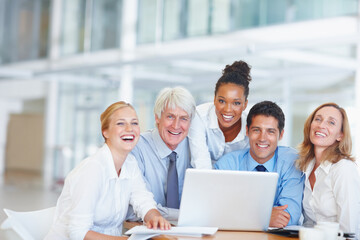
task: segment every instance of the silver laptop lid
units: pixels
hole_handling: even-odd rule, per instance
[[[278,173],[219,170],[209,170],[187,169],[184,184],[179,215],[178,226],[196,226],[217,227],[224,230],[266,231],[268,227],[271,215],[277,185]]]

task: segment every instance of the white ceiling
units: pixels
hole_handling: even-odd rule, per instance
[[[132,51],[126,52],[115,49],[66,57],[59,59],[34,61],[0,66],[0,88],[6,82],[18,79],[25,80],[32,79],[70,81],[101,83],[121,82],[124,66],[130,66],[135,89],[140,88],[157,90],[165,85],[183,85],[195,92],[202,93],[207,92],[210,97],[213,93],[215,84],[226,64],[230,64],[236,60],[244,60],[252,66],[252,74],[253,80],[250,86],[250,99],[257,100],[264,98],[280,99],[290,95],[294,101],[305,102],[320,98],[334,101],[339,100],[346,101],[354,98],[354,85],[355,74],[360,65],[356,55],[357,46],[360,42],[359,25],[356,17],[343,17],[323,20],[311,21],[259,28],[208,37],[201,37],[155,44],[140,45]],[[0,91],[0,96],[5,97],[12,94],[16,96],[17,91]]]

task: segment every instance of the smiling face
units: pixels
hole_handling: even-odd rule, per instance
[[[247,136],[249,137],[250,151],[252,158],[260,164],[263,164],[272,158],[274,154],[277,147],[279,141],[282,139],[284,131],[280,132],[278,128],[278,120],[272,116],[257,115],[253,117],[251,125],[247,129]]]
[[[103,131],[103,135],[106,140],[106,142],[110,149],[114,149],[118,151],[122,151],[129,152],[134,148],[139,138],[140,132],[137,115],[134,109],[130,107],[124,107],[115,111],[110,118],[109,127]]]
[[[191,120],[187,112],[181,108],[177,107],[174,109],[167,107],[161,114],[160,120],[155,114],[156,123],[161,137],[164,142],[171,150],[175,150],[178,144],[187,136],[190,125]]]
[[[222,128],[230,128],[241,119],[241,113],[245,110],[247,105],[247,101],[244,95],[244,87],[231,83],[227,83],[220,86],[214,98],[215,111],[218,119],[219,126]]]
[[[339,110],[331,106],[327,106],[320,109],[316,112],[310,126],[310,141],[314,146],[315,150],[323,150],[335,143],[335,141],[339,141],[343,138],[343,134],[341,130],[342,128],[342,120],[343,122],[342,116]]]

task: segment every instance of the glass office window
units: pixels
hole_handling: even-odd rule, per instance
[[[59,96],[58,116],[56,146],[55,150],[54,162],[55,166],[53,175],[55,179],[61,179],[77,164],[86,157],[94,153],[94,151],[104,143],[101,133],[100,115],[106,108],[110,104],[118,100],[118,84],[110,85],[108,83],[99,81],[97,84],[89,83],[85,84],[64,82],[60,83]]]
[[[19,0],[8,0],[0,2],[0,42],[1,56],[0,63],[7,63],[42,58],[47,56],[49,27],[48,22],[49,22],[50,0],[27,1]]]
[[[183,23],[184,25],[184,18],[182,18],[182,11],[183,1],[173,0],[166,0],[168,1],[164,1],[164,6],[163,27],[163,37],[162,37],[164,41],[176,39],[183,37],[185,34],[181,32],[182,26]]]
[[[58,115],[56,135],[56,145],[54,153],[54,162],[53,179],[58,182],[61,182],[68,172],[81,161],[86,157],[94,153],[104,142],[101,132],[100,114],[111,104],[122,99],[119,97],[120,87],[120,82],[116,81],[107,82],[103,81],[89,83],[63,82],[59,83]],[[145,87],[140,83],[135,83],[136,91],[135,90],[132,104],[137,112],[139,120],[140,126],[142,132],[155,127],[155,119],[153,110],[156,97],[162,87],[151,88]]]
[[[320,19],[320,18],[333,17],[345,15],[356,15],[358,7],[359,0],[315,0],[317,1],[309,0],[296,0],[296,6],[295,4],[296,12],[296,16],[297,20]]]
[[[155,42],[156,37],[157,15],[157,1],[155,0],[139,0],[138,21],[137,28],[137,42],[140,43],[146,43]]]
[[[92,16],[91,23],[92,21],[91,30],[91,50],[97,50],[113,48],[118,48],[120,45],[121,21],[121,12],[122,0],[94,0],[92,10]]]
[[[260,25],[271,25],[275,24],[284,23],[286,19],[286,14],[288,3],[292,1],[290,0],[269,0],[265,1],[261,1],[260,6]]]
[[[210,14],[209,9],[209,0],[197,0],[195,1],[188,1],[188,6],[187,12],[188,10],[187,32],[187,36],[191,37],[192,36],[206,35],[206,34],[210,32],[209,23],[209,18]]]
[[[4,48],[3,44],[4,30],[4,2],[1,2],[0,0],[0,63],[1,65],[4,61]]]
[[[254,27],[259,25],[260,17],[260,0],[243,0],[241,1],[232,1],[231,14],[231,18],[230,22],[231,26],[231,29],[235,30],[247,28]]]
[[[40,18],[39,33],[39,39],[37,43],[39,47],[38,52],[38,56],[34,57],[37,58],[44,58],[48,56],[49,43],[50,25],[51,11],[51,7],[50,0],[41,0],[41,9],[40,14],[41,14]]]
[[[147,131],[147,130],[155,128],[155,117],[154,112],[153,110],[157,95],[162,88],[160,86],[158,89],[154,90],[155,89],[143,88],[136,88],[136,92],[135,90],[134,93],[133,105],[137,112],[139,120],[141,132]]]
[[[62,25],[62,44],[61,51],[62,55],[69,55],[79,53],[84,51],[84,44],[85,24],[86,4],[87,0],[64,0],[63,4]]]
[[[231,14],[231,1],[229,0],[212,0],[211,15],[211,29],[212,33],[222,33],[227,32],[231,30],[230,20]]]
[[[337,0],[338,3],[341,10],[337,15],[337,16],[346,15],[355,15],[359,14],[359,0]]]

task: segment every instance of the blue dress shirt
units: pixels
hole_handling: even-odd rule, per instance
[[[277,172],[279,175],[275,197],[274,206],[281,206],[286,204],[289,206],[286,210],[290,215],[290,220],[288,225],[297,225],[301,216],[302,208],[302,202],[304,183],[304,174],[295,167],[294,163],[298,156],[295,150],[293,148],[278,146],[273,157],[262,165],[270,172]],[[256,171],[255,167],[259,164],[252,158],[248,148],[232,152],[225,155],[216,162],[214,166],[216,169],[246,171]]]
[[[167,180],[169,161],[169,154],[171,154],[172,150],[168,148],[160,136],[157,128],[152,130],[142,133],[137,144],[130,154],[134,155],[138,163],[140,170],[142,173],[148,190],[154,194],[154,199],[157,203],[160,211],[165,218],[172,220],[172,216],[167,216],[167,214],[172,215],[166,207],[166,198]],[[176,149],[174,150],[177,154],[176,166],[177,168],[179,188],[179,202],[181,199],[182,192],[185,174],[186,169],[190,167],[190,153],[188,140],[187,136],[183,141],[179,143]]]

